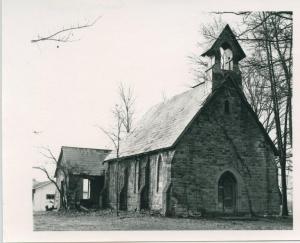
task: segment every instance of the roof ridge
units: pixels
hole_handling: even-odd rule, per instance
[[[108,151],[108,152],[113,150],[109,149],[100,149],[92,148],[82,147],[68,146],[63,146],[60,148],[64,149],[62,148],[66,148],[81,149],[87,149],[91,150],[104,151]]]
[[[155,104],[148,109],[147,112],[143,113],[145,114],[153,108],[157,106],[166,104],[174,100],[174,99],[184,95],[189,92],[191,92],[198,88],[200,86],[206,82],[202,82],[198,84],[189,88],[189,89],[185,91],[174,95],[165,101],[161,101],[161,102]]]

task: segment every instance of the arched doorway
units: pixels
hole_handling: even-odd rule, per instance
[[[218,200],[221,205],[223,212],[223,213],[227,213],[231,214],[236,212],[237,198],[237,183],[236,179],[232,173],[228,171],[224,173],[223,173],[219,180],[218,185]]]

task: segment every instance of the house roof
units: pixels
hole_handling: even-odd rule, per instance
[[[154,106],[147,112],[145,114],[137,125],[133,132],[130,133],[120,144],[119,157],[126,157],[134,155],[141,154],[156,150],[172,147],[177,139],[203,105],[209,94],[206,90],[206,84],[201,84],[190,90],[175,96],[165,102],[160,103]],[[117,157],[115,152],[111,152],[104,161],[108,161]]]
[[[249,110],[267,140],[270,144],[276,156],[278,153],[277,149],[253,110],[251,107],[242,91],[229,76],[227,76],[221,85],[212,92],[207,92],[205,84],[201,84],[188,91],[175,96],[166,102],[159,103],[151,108],[142,118],[137,125],[135,130],[131,133],[120,143],[119,154],[119,158],[127,157],[144,154],[153,151],[171,148],[176,145],[182,135],[190,125],[200,111],[202,107],[207,105],[216,95],[220,89],[227,81],[231,81],[236,88],[241,99]],[[105,158],[105,161],[109,161],[117,158],[115,151],[114,151]]]
[[[52,183],[51,181],[45,181],[41,182],[37,182],[33,183],[33,189],[37,189],[43,187]]]
[[[236,50],[235,54],[238,61],[246,57],[246,55],[241,47],[229,25],[227,24],[219,36],[210,48],[210,49],[203,53],[201,56],[209,56],[216,55],[216,53],[222,45],[224,42],[229,41],[233,44],[232,48],[235,48]]]
[[[82,148],[76,147],[71,147],[63,146],[61,149],[61,153],[59,159],[59,163],[64,162],[68,167],[70,171],[74,174],[76,174],[98,176],[102,175],[103,171],[105,167],[102,162],[103,162],[105,158],[111,150],[101,149]]]

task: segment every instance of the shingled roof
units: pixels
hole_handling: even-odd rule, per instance
[[[206,92],[205,84],[201,84],[190,90],[175,96],[169,100],[158,104],[152,107],[142,118],[136,126],[135,130],[126,137],[120,144],[119,157],[126,157],[145,153],[161,149],[172,147],[178,138],[194,117],[202,106],[210,92]],[[104,161],[107,161],[116,158],[116,152],[111,152]]]
[[[62,146],[59,158],[59,163],[63,163],[67,165],[72,173],[73,174],[81,174],[87,175],[98,176],[102,175],[103,171],[105,167],[102,162],[103,162],[105,158],[111,150],[98,149],[84,148],[72,147]]]
[[[230,75],[226,75],[222,84],[212,92],[207,90],[205,84],[201,84],[188,91],[175,96],[166,102],[159,103],[151,108],[142,118],[137,125],[135,130],[126,137],[120,144],[119,158],[127,157],[144,154],[149,152],[173,147],[194,119],[202,107],[210,101],[218,92],[222,85],[229,81],[235,86],[241,99],[245,104],[254,118],[265,137],[270,144],[276,156],[278,152],[274,144],[255,113],[251,107],[242,91],[240,89],[230,77]],[[116,154],[114,150],[106,157],[104,161],[116,159]]]

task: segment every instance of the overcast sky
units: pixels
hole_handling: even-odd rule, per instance
[[[39,146],[49,146],[57,156],[62,145],[96,148],[105,148],[109,143],[105,135],[95,128],[95,123],[107,128],[111,122],[111,109],[117,100],[117,88],[120,81],[126,83],[134,88],[136,99],[136,118],[138,119],[149,107],[162,100],[162,91],[169,97],[186,90],[193,78],[187,56],[198,51],[196,44],[201,37],[199,30],[200,23],[211,20],[211,16],[202,12],[201,5],[194,0],[185,5],[183,1],[171,2],[167,1],[163,2],[125,1],[120,0],[110,1],[62,1],[58,0],[44,1],[37,0],[17,1],[4,2],[4,81],[3,85],[4,115],[4,134],[5,158],[13,162],[8,166],[15,166],[19,163],[31,165],[45,161],[39,153]],[[29,41],[40,35],[48,35],[62,28],[93,21],[99,16],[103,16],[94,26],[74,33],[75,42],[62,44],[53,42],[43,42],[34,44]],[[38,176],[41,172],[34,172],[34,177]],[[37,135],[32,131],[42,131]]]
[[[213,15],[204,12],[203,4],[199,1],[170,1],[76,0],[72,1],[50,0],[33,0],[21,1],[11,0],[4,2],[4,63],[3,67],[4,75],[3,88],[4,160],[12,162],[6,166],[14,168],[20,163],[28,165],[27,169],[32,171],[31,165],[44,162],[44,158],[39,153],[39,146],[49,146],[57,156],[61,146],[74,146],[94,148],[107,148],[109,142],[105,135],[93,125],[97,124],[107,128],[111,122],[111,109],[117,100],[117,88],[120,81],[126,83],[134,88],[136,99],[136,116],[137,120],[151,106],[161,101],[163,91],[169,99],[175,94],[185,91],[193,81],[193,77],[187,56],[193,53],[201,54],[202,50],[197,47],[197,42],[201,41],[199,26],[212,21]],[[74,33],[74,39],[80,40],[70,43],[42,42],[34,44],[29,41],[40,35],[47,35],[57,31],[64,27],[91,22],[99,16],[103,16],[94,26]],[[233,27],[239,23],[237,18],[228,17],[225,21]],[[42,131],[37,135],[32,131]],[[41,173],[33,172],[35,177]]]

